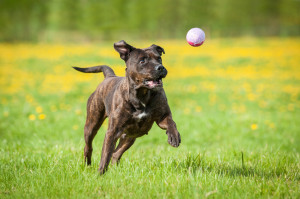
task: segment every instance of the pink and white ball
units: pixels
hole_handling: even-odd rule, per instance
[[[205,34],[203,30],[199,28],[193,28],[189,30],[186,36],[186,39],[189,44],[194,47],[197,47],[202,45],[205,40]]]

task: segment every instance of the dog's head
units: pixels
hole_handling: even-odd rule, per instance
[[[162,87],[163,83],[162,82],[162,78],[165,78],[167,74],[167,70],[165,68],[162,64],[161,54],[165,53],[163,48],[159,46],[153,44],[153,45],[147,48],[141,49],[136,48],[128,44],[123,40],[114,44],[114,47],[118,53],[119,52],[120,56],[126,63],[127,68],[126,69],[126,76],[130,78],[134,83],[136,88],[144,87],[150,89],[159,88],[157,87]]]

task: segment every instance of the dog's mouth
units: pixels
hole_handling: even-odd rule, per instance
[[[163,86],[162,77],[159,78],[150,80],[151,79],[145,79],[144,81],[144,85],[149,88],[152,89],[152,88],[161,87]]]

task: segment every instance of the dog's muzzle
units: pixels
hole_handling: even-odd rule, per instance
[[[162,87],[163,85],[162,78],[165,78],[167,74],[167,72],[166,68],[162,65],[161,64],[156,66],[155,67],[156,77],[152,79],[145,79],[144,81],[144,85],[147,87],[151,89],[158,87]]]
[[[162,65],[161,64],[156,66],[155,65],[155,69],[158,73],[160,78],[162,78],[166,77],[167,73],[167,72],[166,68]]]

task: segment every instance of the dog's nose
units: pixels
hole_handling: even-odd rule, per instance
[[[166,70],[164,66],[163,65],[159,65],[155,67],[155,70],[162,72],[165,70]]]
[[[166,77],[167,73],[167,70],[166,69],[163,65],[159,64],[161,65],[157,65],[155,68],[155,69],[161,77],[164,77],[162,78]]]

